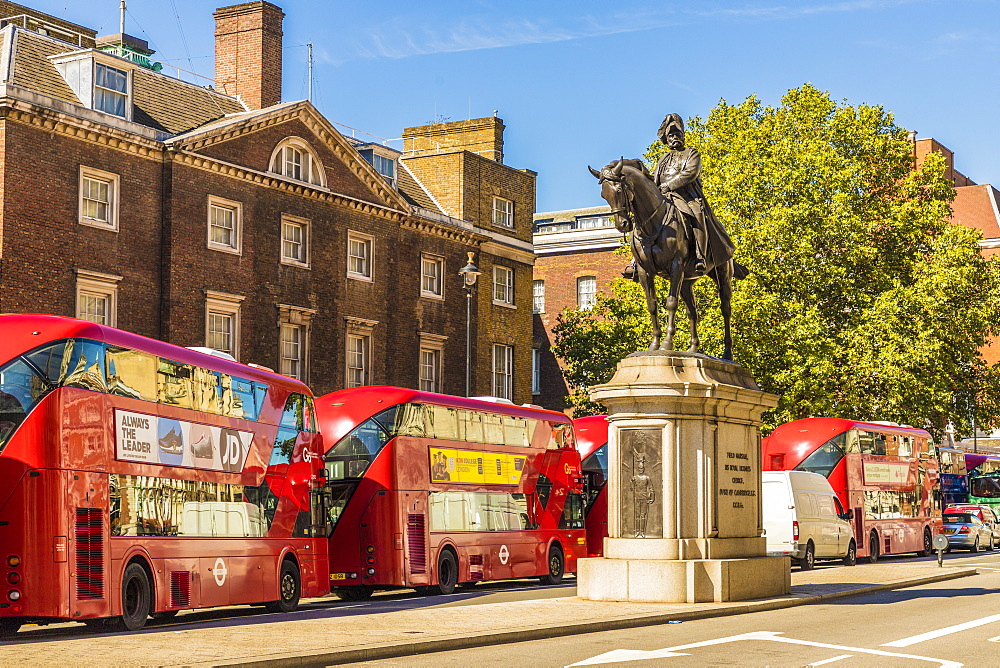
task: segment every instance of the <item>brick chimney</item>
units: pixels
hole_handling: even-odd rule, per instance
[[[282,73],[282,22],[285,15],[280,8],[266,1],[256,1],[216,9],[213,15],[216,21],[216,47],[215,66],[216,88],[229,95],[238,95],[250,109],[259,109],[281,103]]]
[[[404,153],[409,157],[446,153],[461,150],[466,150],[498,162],[503,163],[503,137],[504,125],[502,120],[495,116],[483,118],[441,123],[407,128],[403,131]]]

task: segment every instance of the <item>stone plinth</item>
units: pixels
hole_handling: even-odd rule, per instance
[[[761,517],[760,415],[777,404],[777,397],[761,391],[747,371],[736,364],[700,355],[672,352],[649,352],[626,356],[610,383],[592,388],[591,397],[609,409],[609,533],[602,558],[580,561],[577,586],[581,597],[597,600],[682,602],[733,601],[789,593],[790,585],[789,561],[784,557],[766,558]]]

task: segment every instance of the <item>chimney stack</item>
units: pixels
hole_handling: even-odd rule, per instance
[[[280,8],[269,2],[260,0],[216,9],[213,15],[216,21],[216,45],[215,66],[216,88],[229,95],[238,95],[249,108],[255,110],[281,103],[282,71],[282,22],[285,15]]]

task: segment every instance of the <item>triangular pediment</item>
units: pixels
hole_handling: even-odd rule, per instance
[[[271,152],[285,137],[296,137],[311,145],[319,154],[327,175],[326,186],[305,183],[305,187],[343,194],[409,213],[412,207],[355,149],[351,142],[347,139],[306,100],[280,104],[264,109],[229,115],[166,141],[168,147],[254,171],[264,172],[275,178],[285,178],[269,171]]]

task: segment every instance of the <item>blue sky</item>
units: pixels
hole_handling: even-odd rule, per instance
[[[755,93],[766,103],[777,103],[784,92],[807,81],[850,103],[878,104],[895,113],[897,122],[922,137],[933,137],[956,153],[956,167],[975,182],[1000,184],[1000,85],[1000,0],[717,0],[601,2],[592,1],[444,0],[362,2],[278,0],[285,13],[284,100],[307,97],[306,42],[314,43],[314,102],[329,120],[389,139],[399,138],[403,128],[440,120],[459,120],[498,113],[505,123],[505,164],[538,172],[537,212],[603,204],[587,165],[600,166],[620,156],[642,156],[666,112],[704,116],[721,99],[736,103]],[[211,77],[213,73],[213,9],[228,4],[189,0],[129,0],[126,32],[150,41],[159,60]],[[108,34],[118,32],[118,0],[28,0],[23,3]]]

